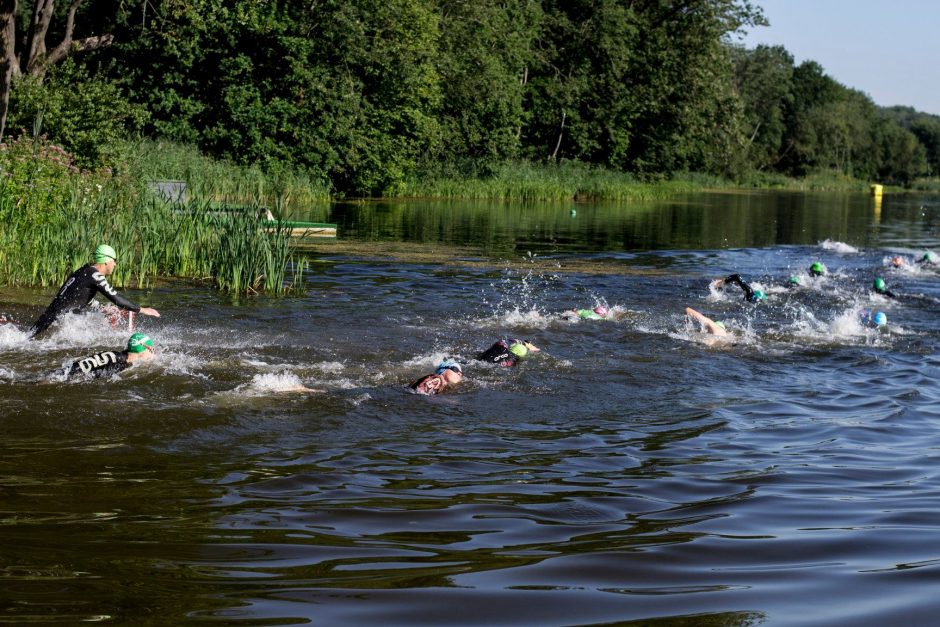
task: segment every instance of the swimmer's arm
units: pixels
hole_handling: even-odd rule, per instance
[[[102,293],[106,298],[119,308],[135,312],[141,311],[141,307],[120,294],[112,287],[104,276],[98,272],[94,272],[92,276],[95,282],[95,286],[98,292]]]

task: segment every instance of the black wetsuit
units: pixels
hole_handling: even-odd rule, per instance
[[[888,297],[888,298],[897,299],[898,297],[896,294],[887,289],[880,290],[876,288],[872,288],[872,291],[880,295]]]
[[[93,264],[88,264],[73,272],[62,286],[53,301],[29,330],[30,335],[34,336],[46,330],[62,313],[71,310],[77,313],[92,302],[96,293],[101,293],[119,308],[134,312],[140,312],[140,306],[122,296],[110,286],[105,276],[101,274]]]
[[[739,274],[735,273],[724,279],[724,284],[735,284],[741,287],[744,292],[744,297],[747,302],[755,302],[760,299],[755,297],[755,292],[745,280],[741,278]]]
[[[477,355],[475,359],[489,363],[497,364],[502,367],[510,367],[516,365],[519,359],[514,353],[510,352],[510,342],[506,340],[500,340],[495,343],[487,350]]]
[[[131,365],[128,359],[128,351],[122,351],[118,352],[110,351],[104,351],[76,361],[71,366],[66,376],[70,377],[81,374],[95,378],[111,375],[126,369]]]

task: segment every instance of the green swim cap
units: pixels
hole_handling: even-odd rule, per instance
[[[140,332],[136,332],[130,336],[127,346],[127,351],[131,353],[140,353],[148,349],[153,349],[154,343],[150,337]]]
[[[717,326],[724,330],[727,330],[726,325],[721,321],[715,321],[716,326]]]
[[[814,262],[810,267],[810,272],[815,275],[821,275],[826,273],[826,267],[820,262]]]
[[[759,290],[754,290],[751,300],[755,302],[766,300],[766,295],[763,291]]]
[[[801,281],[799,277],[794,275],[790,276],[788,280],[789,284],[794,285],[800,285]]]
[[[922,261],[924,262],[933,263],[937,263],[938,259],[937,254],[931,251],[928,251],[923,254]]]
[[[873,287],[876,291],[886,291],[886,284],[883,278],[879,277],[874,278]]]
[[[111,246],[105,244],[101,244],[94,250],[94,257],[95,263],[106,263],[110,260],[116,260],[116,254],[114,250]]]
[[[524,343],[515,343],[510,346],[509,352],[513,354],[517,357],[522,358],[526,356],[529,351],[528,350]]]

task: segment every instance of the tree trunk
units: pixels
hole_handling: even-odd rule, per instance
[[[33,14],[28,35],[23,70],[24,74],[33,74],[35,68],[41,64],[45,57],[46,53],[45,39],[54,13],[54,0],[35,0]]]
[[[551,160],[555,160],[560,147],[562,141],[566,118],[566,113],[563,109],[562,114],[562,118],[559,131],[558,139],[554,150],[551,156]]]
[[[0,56],[0,96],[0,142],[5,132],[8,111],[10,91],[15,68],[18,69],[17,61],[15,53],[15,34],[16,0],[0,0]]]

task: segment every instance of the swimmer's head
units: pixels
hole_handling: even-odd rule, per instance
[[[127,351],[130,353],[141,353],[147,350],[153,350],[154,346],[153,340],[148,336],[140,332],[136,332],[130,336],[127,346]]]
[[[925,263],[936,264],[940,261],[940,257],[935,253],[931,251],[926,251],[922,257],[920,262]]]
[[[444,360],[438,365],[436,369],[435,374],[443,374],[445,370],[450,370],[454,372],[462,375],[462,368],[459,363],[455,360],[449,358]]]
[[[795,287],[801,285],[801,280],[799,276],[793,275],[789,277],[788,282],[788,286],[791,287]]]
[[[809,271],[810,275],[816,277],[826,274],[827,270],[825,266],[820,262],[815,262],[810,266]]]
[[[112,247],[106,244],[101,244],[94,250],[94,260],[96,264],[108,263],[110,261],[116,261],[116,253]]]
[[[766,295],[763,291],[759,290],[754,290],[752,295],[750,299],[751,302],[758,302],[766,300]]]
[[[607,316],[609,312],[607,308],[602,306],[598,306],[593,309],[594,313],[598,314],[600,316],[605,317]]]
[[[904,266],[905,264],[903,257],[899,256],[894,256],[890,261],[893,266],[898,267]]]
[[[529,350],[525,342],[521,341],[515,341],[510,345],[509,352],[519,358],[524,358],[528,354]]]
[[[876,277],[873,282],[873,289],[878,292],[882,292],[886,291],[886,283],[884,279],[880,277]]]
[[[866,325],[874,327],[884,327],[887,323],[887,317],[885,313],[880,311],[876,312],[868,309],[861,309],[858,314],[861,322]]]

